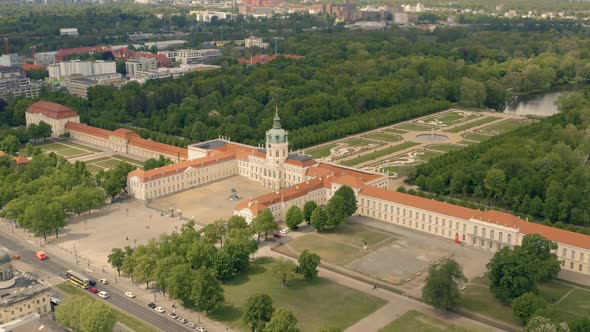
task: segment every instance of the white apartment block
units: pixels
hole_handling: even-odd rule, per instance
[[[126,67],[126,76],[132,79],[138,77],[140,72],[147,72],[155,70],[158,68],[157,59],[153,58],[141,57],[129,59],[125,62]]]
[[[267,43],[263,42],[263,39],[259,37],[250,36],[244,40],[244,44],[246,48],[258,47],[259,48],[267,48],[269,45],[269,43]]]
[[[47,66],[49,77],[58,79],[74,75],[80,75],[85,76],[105,74],[112,74],[116,73],[116,65],[115,61],[105,61],[101,60],[93,61],[88,61],[74,60],[72,61],[65,61]]]
[[[169,58],[183,65],[210,64],[220,58],[222,54],[219,49],[180,49],[182,50],[168,51],[159,51],[158,54],[163,54]]]

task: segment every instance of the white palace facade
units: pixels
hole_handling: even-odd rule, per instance
[[[134,132],[124,129],[109,131],[79,124],[77,118],[65,124],[66,130],[75,138],[85,142],[100,139],[99,145],[108,146],[113,149],[126,148],[127,153],[172,156],[177,163],[150,170],[134,170],[128,174],[128,192],[139,200],[149,200],[233,176],[239,175],[261,184],[270,190],[268,194],[242,201],[234,207],[234,214],[242,216],[250,223],[263,209],[269,209],[278,220],[283,220],[289,207],[294,205],[302,208],[305,202],[311,200],[321,205],[326,203],[338,188],[344,185],[350,186],[356,192],[358,207],[356,214],[443,238],[465,245],[492,252],[506,246],[511,247],[521,244],[523,237],[528,234],[538,234],[558,244],[557,255],[563,269],[590,276],[590,236],[526,221],[508,213],[493,210],[481,211],[389,190],[389,178],[385,175],[317,161],[305,155],[289,152],[288,133],[281,127],[280,118],[275,114],[272,128],[266,132],[266,142],[263,148],[233,142],[224,138],[193,144],[184,149],[142,139]],[[59,128],[53,132],[61,132]]]

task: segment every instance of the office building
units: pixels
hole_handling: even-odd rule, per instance
[[[24,71],[18,67],[0,67],[0,98],[5,98],[7,95],[12,94],[16,96],[23,96],[29,98],[36,97],[39,93],[40,87],[36,84],[32,84],[30,80],[26,76]]]
[[[159,51],[158,54],[163,54],[172,59],[180,64],[185,65],[207,64],[211,64],[221,57],[221,51],[218,49],[180,49],[182,50],[168,51]]]
[[[71,61],[65,61],[47,66],[50,78],[57,78],[57,79],[74,75],[80,75],[85,76],[107,74],[112,74],[116,73],[116,63],[113,61],[104,61],[100,60],[94,61],[86,61],[75,60]]]

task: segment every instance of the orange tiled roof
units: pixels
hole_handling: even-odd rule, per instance
[[[320,163],[315,166],[309,168],[306,172],[306,176],[314,177],[331,175],[336,176],[341,176],[348,175],[360,179],[364,182],[368,182],[382,177],[385,175],[371,173],[353,169],[331,164],[324,163]]]
[[[21,69],[25,70],[26,71],[42,69],[46,68],[45,67],[40,65],[32,64],[23,64],[22,66],[21,64]]]
[[[288,158],[285,162],[291,164],[303,167],[306,167],[311,166],[317,163],[315,160],[311,159],[304,161],[297,160]]]
[[[240,210],[248,207],[251,201],[259,205],[255,212],[252,207],[249,207],[255,217],[261,209],[262,210],[267,207],[282,201],[288,201],[303,196],[307,193],[324,187],[324,180],[321,178],[316,178],[311,180],[276,191],[257,197],[250,201],[246,201],[242,202],[235,207],[236,210]],[[260,206],[264,206],[264,208],[260,208]]]
[[[66,124],[65,128],[71,131],[79,132],[85,134],[106,139],[108,139],[112,132],[111,131],[83,124],[69,121]]]
[[[79,115],[73,110],[66,106],[46,101],[38,101],[30,106],[25,112],[32,113],[43,114],[44,116],[55,119],[61,119],[74,117]]]
[[[141,138],[137,134],[137,136],[130,139],[128,145],[134,146],[148,150],[184,159],[188,159],[188,151],[186,148],[182,148],[154,141]]]
[[[131,130],[124,128],[118,128],[111,133],[111,135],[126,139],[136,138],[140,138],[140,135],[137,133]]]
[[[366,186],[361,189],[360,194],[401,204],[451,216],[467,220],[471,218],[495,224],[514,228],[518,228],[521,233],[526,234],[538,234],[552,241],[553,241],[586,249],[590,249],[590,236],[539,224],[523,220],[511,214],[495,210],[481,211],[411,195],[369,186]]]
[[[20,165],[28,163],[30,160],[30,159],[22,155],[17,155],[19,156],[13,157],[13,158],[17,164],[18,165]]]

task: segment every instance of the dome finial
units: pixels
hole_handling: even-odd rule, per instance
[[[278,106],[275,106],[275,116],[278,117]]]

